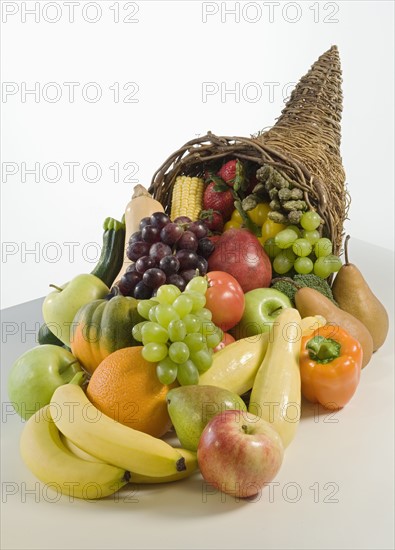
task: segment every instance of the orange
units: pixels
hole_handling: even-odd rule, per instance
[[[94,406],[104,414],[131,428],[147,433],[156,437],[162,437],[171,427],[171,422],[168,414],[166,396],[170,388],[160,383],[156,374],[156,363],[147,362],[141,355],[142,345],[120,349],[112,353],[104,359],[94,371],[87,387],[87,396]]]

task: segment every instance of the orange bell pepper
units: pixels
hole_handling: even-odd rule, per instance
[[[363,355],[362,348],[359,342],[348,334],[345,330],[338,326],[328,324],[315,330],[312,335],[303,337],[301,343],[300,363],[301,385],[302,394],[309,401],[320,404],[329,409],[338,409],[346,405],[354,394],[359,382]]]

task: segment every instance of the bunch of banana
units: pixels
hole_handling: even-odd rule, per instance
[[[198,467],[197,462],[197,457],[195,452],[182,448],[177,449],[185,459],[186,469],[169,476],[155,477],[147,476],[142,474],[132,473],[130,476],[130,482],[137,484],[150,484],[165,483],[182,479],[188,477],[192,474],[197,471]],[[103,464],[107,464],[105,462],[82,450],[63,435],[60,433],[61,438],[65,446],[75,455],[87,461]]]
[[[125,426],[104,415],[92,405],[79,385],[71,383],[59,387],[54,393],[51,403],[38,411],[26,423],[21,437],[20,448],[23,460],[35,476],[50,487],[61,493],[84,499],[94,499],[106,497],[114,493],[127,483],[161,483],[179,480],[192,474],[198,469],[196,453],[183,449],[174,448],[164,441]]]
[[[56,491],[78,498],[88,499],[105,497],[114,493],[129,481],[130,473],[124,469],[109,464],[89,461],[81,458],[72,453],[66,446],[62,440],[58,429],[51,416],[49,404],[35,413],[28,421],[23,430],[20,443],[20,450],[24,462],[36,477]]]

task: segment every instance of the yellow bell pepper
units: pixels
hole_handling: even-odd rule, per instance
[[[231,218],[228,222],[225,223],[224,227],[224,231],[226,231],[233,228],[239,228],[241,227],[241,223],[239,223]]]
[[[268,218],[263,224],[262,227],[262,234],[263,242],[264,242],[268,239],[275,236],[277,233],[286,228],[286,226],[282,224],[279,224],[274,222]]]
[[[231,220],[241,225],[243,221],[241,216],[238,210],[236,209],[232,212]]]
[[[270,203],[266,203],[262,202],[264,203],[259,203],[255,208],[249,211],[248,210],[248,215],[250,218],[257,226],[262,227],[267,218],[268,213],[271,211],[269,204]]]
[[[280,224],[274,222],[267,217],[271,210],[268,202],[261,202],[254,209],[250,210],[246,213],[249,218],[257,227],[261,229],[261,236],[257,237],[261,244],[264,245],[267,239],[275,236],[280,231],[287,226]],[[238,228],[243,227],[243,219],[239,211],[235,208],[229,221],[225,224],[224,229],[225,231],[232,228]]]

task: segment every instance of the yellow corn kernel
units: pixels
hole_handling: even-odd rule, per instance
[[[197,177],[177,176],[173,189],[170,218],[173,220],[180,216],[188,216],[193,221],[197,220],[201,210],[202,206],[204,187],[204,183],[203,179]]]

